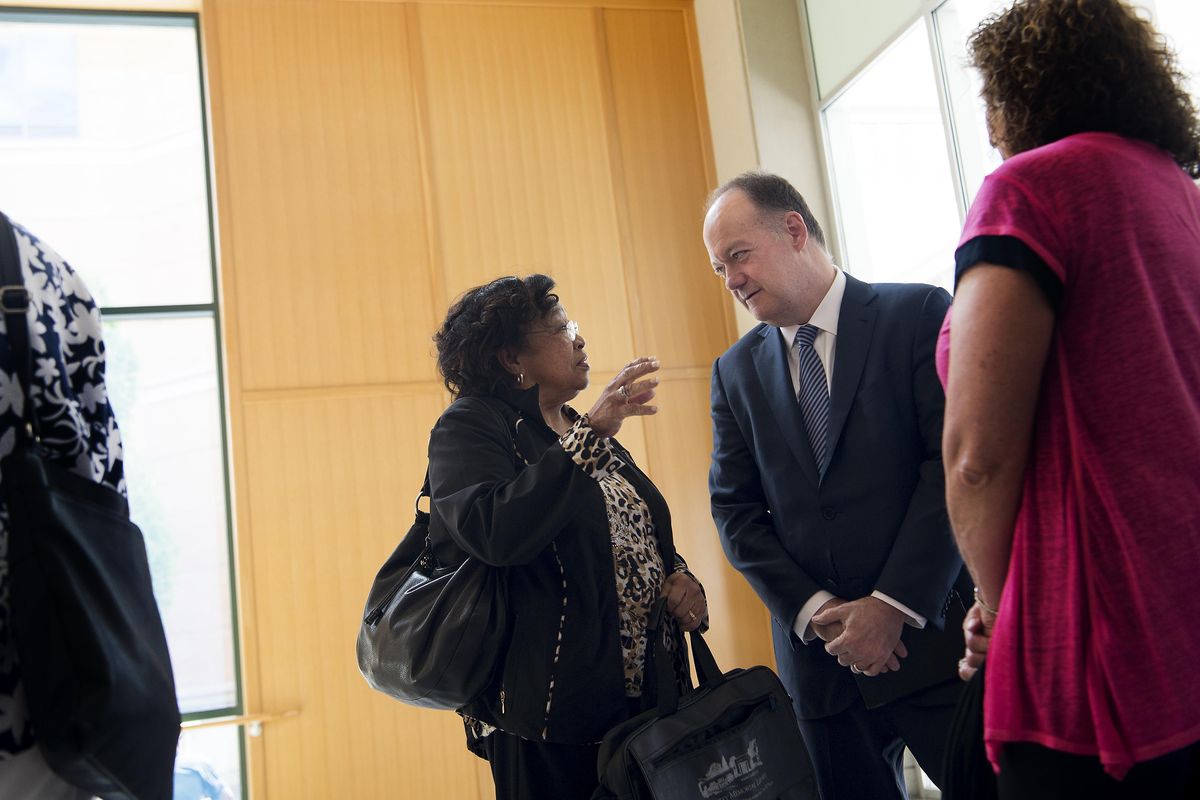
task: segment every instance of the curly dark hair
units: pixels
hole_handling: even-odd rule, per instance
[[[995,145],[1013,155],[1077,133],[1098,130],[1147,141],[1167,151],[1192,178],[1200,177],[1200,124],[1173,52],[1148,22],[1119,0],[1019,0],[1005,12],[987,18],[969,37],[968,48],[973,66],[980,70],[989,117],[1002,123],[991,126]]]
[[[533,274],[523,278],[507,276],[468,290],[451,306],[440,329],[433,337],[437,348],[438,367],[446,386],[453,396],[486,396],[502,381],[512,382],[513,378],[502,366],[497,356],[501,349],[508,347],[520,349],[524,344],[530,325],[545,318],[560,300],[552,291],[556,283],[547,275]]]

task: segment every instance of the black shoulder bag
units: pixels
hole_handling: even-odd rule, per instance
[[[958,699],[947,736],[942,797],[946,800],[998,800],[998,786],[995,774],[987,757],[984,740],[983,715],[984,675],[986,664],[981,666],[964,688]]]
[[[50,767],[66,781],[108,800],[149,800],[170,798],[180,719],[166,638],[155,600],[142,533],[129,519],[127,500],[116,491],[75,474],[49,459],[41,446],[37,416],[30,396],[31,358],[27,319],[29,296],[23,284],[14,233],[8,219],[0,213],[0,292],[9,340],[25,398],[25,424],[18,429],[16,448],[4,465],[3,495],[9,514],[9,569],[12,629],[36,741]]]
[[[450,565],[439,563],[429,538],[429,513],[420,510],[420,499],[430,496],[428,473],[416,500],[415,521],[373,581],[355,647],[361,673],[373,688],[405,703],[421,707],[450,710],[461,708],[479,696],[489,685],[508,640],[508,615],[502,572],[469,555],[461,564]],[[514,435],[513,444],[515,458],[523,464]]]
[[[707,800],[804,800],[810,796],[809,771],[800,759],[807,758],[790,699],[777,675],[764,665],[722,673],[701,634],[690,632],[692,654],[700,683],[698,687],[680,697],[664,638],[666,628],[660,624],[664,603],[661,599],[651,613],[649,633],[656,679],[657,705],[608,731],[598,753],[599,786],[591,800],[676,800],[682,798],[703,798]]]

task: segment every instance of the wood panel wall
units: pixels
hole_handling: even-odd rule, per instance
[[[743,581],[726,566],[708,512],[706,477],[711,442],[707,398],[710,361],[733,339],[733,315],[720,284],[711,277],[700,236],[701,202],[714,180],[691,4],[682,0],[390,2],[386,0],[203,0],[202,19],[212,122],[232,441],[247,711],[301,713],[265,726],[262,737],[249,739],[251,793],[257,798],[487,798],[493,793],[484,764],[466,753],[455,715],[406,708],[370,691],[357,672],[352,645],[369,580],[411,520],[411,501],[423,473],[428,430],[449,399],[435,376],[431,337],[451,300],[462,290],[502,274],[548,272],[558,280],[564,304],[589,341],[594,384],[576,405],[588,408],[601,384],[635,354],[657,355],[664,363],[660,416],[628,424],[621,435],[671,501],[679,547],[709,588],[715,652],[728,665],[770,662],[767,617]]]

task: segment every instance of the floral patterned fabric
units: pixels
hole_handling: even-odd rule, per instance
[[[52,459],[81,475],[125,494],[120,433],[108,399],[104,376],[105,357],[99,309],[81,279],[54,251],[23,228],[13,223],[22,275],[31,300],[27,318],[32,356],[33,384],[28,394],[19,382],[16,355],[12,352],[5,315],[0,314],[0,483],[4,480],[5,461],[15,448],[19,426],[27,413],[37,414],[43,445]],[[32,746],[35,738],[26,713],[14,643],[9,632],[8,513],[0,499],[0,762]],[[33,409],[26,408],[31,396]]]

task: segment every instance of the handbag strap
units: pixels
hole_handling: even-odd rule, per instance
[[[658,715],[663,716],[675,713],[678,709],[680,697],[670,653],[665,644],[670,629],[662,623],[666,616],[666,598],[659,598],[652,608],[648,621],[647,634],[652,646],[656,685]],[[700,686],[719,680],[723,675],[707,643],[699,632],[693,630],[689,635],[691,642],[691,650]]]
[[[517,442],[517,434],[520,426],[524,419],[523,415],[518,411],[515,417],[510,417],[507,412],[508,405],[501,400],[500,403],[504,410],[491,403],[487,403],[497,414],[501,419],[509,434],[513,452],[517,460],[523,465],[527,466],[530,462],[521,451]]]
[[[32,399],[31,392],[32,358],[27,319],[30,302],[29,292],[24,284],[14,230],[7,216],[0,211],[0,308],[5,316],[7,337],[20,384],[26,400],[21,415],[27,424],[22,428],[25,435],[38,439],[38,420],[31,407]]]
[[[422,497],[430,498],[432,511],[432,501],[430,491],[429,467],[427,469],[422,486],[414,502],[414,511],[418,519],[425,512],[421,512],[419,505]]]
[[[523,418],[519,413],[513,423],[500,411],[492,407],[501,418],[509,434],[514,454],[520,462],[527,466],[530,462],[523,455],[517,443],[517,430]],[[422,487],[415,501],[416,510],[419,514],[419,503],[422,496],[430,499],[432,510],[432,501],[428,466]]]
[[[519,412],[514,422],[510,422],[504,413],[493,407],[508,431],[514,454],[519,462],[525,465],[529,464],[528,460],[522,454],[517,443],[517,429],[523,419]],[[428,498],[430,502],[430,513],[432,513],[433,506],[430,483],[430,471],[428,465],[422,486],[414,502],[415,519],[420,520],[425,513],[421,511],[419,505],[422,497]],[[425,542],[425,550],[433,561],[440,564],[437,560],[430,537],[427,532]]]

